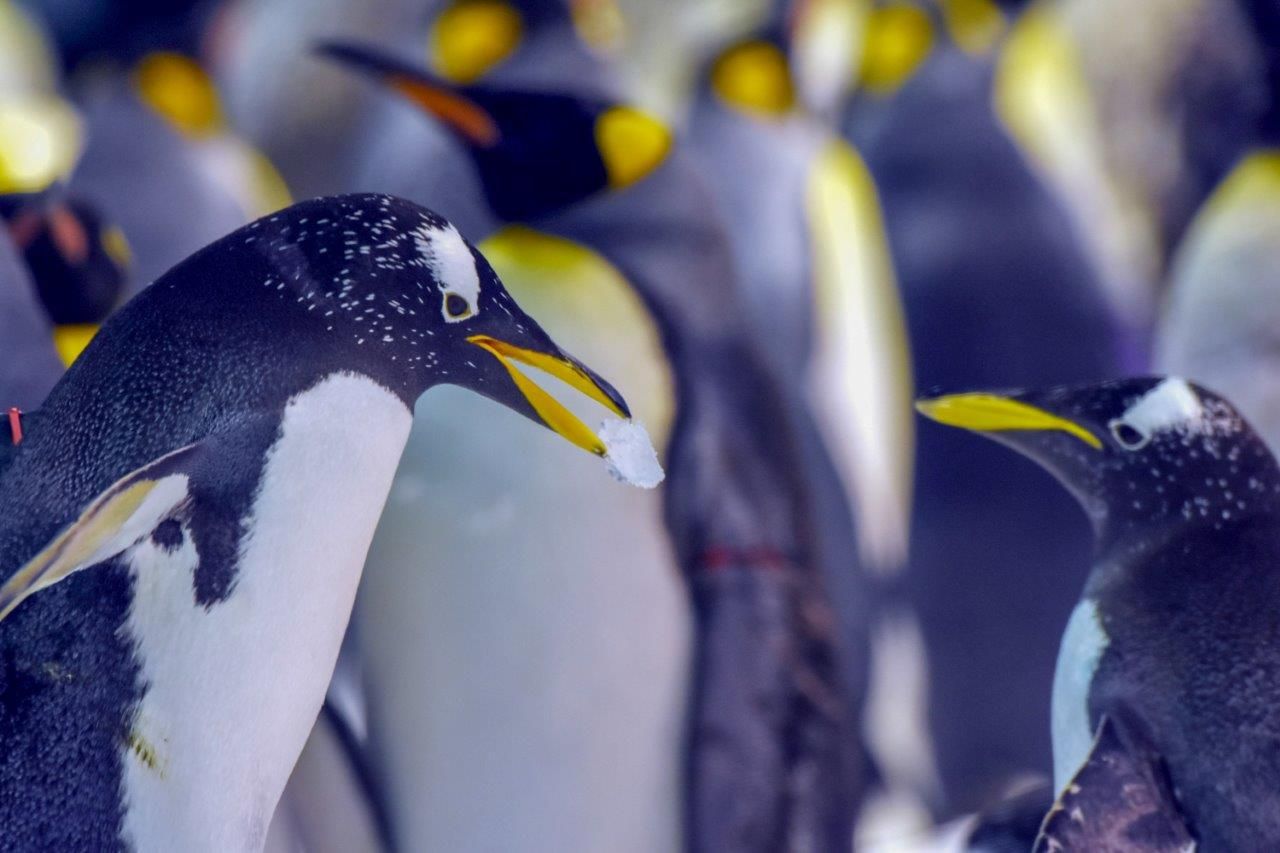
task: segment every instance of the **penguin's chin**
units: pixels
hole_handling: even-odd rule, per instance
[[[549,353],[522,347],[485,335],[473,335],[467,339],[469,343],[479,346],[499,361],[507,371],[514,384],[542,423],[578,447],[602,457],[607,455],[607,447],[604,441],[575,415],[516,366],[521,363],[542,371],[559,380],[623,418],[630,419],[630,413],[624,400],[616,390],[583,364],[562,353]]]

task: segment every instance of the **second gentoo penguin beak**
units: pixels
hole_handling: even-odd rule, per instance
[[[941,424],[981,432],[1034,431],[1061,431],[1073,436],[1096,450],[1102,447],[1100,440],[1091,431],[1080,424],[1041,408],[1011,397],[987,393],[964,393],[917,401],[916,408],[921,414]]]

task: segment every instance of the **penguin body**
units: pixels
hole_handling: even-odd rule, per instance
[[[18,846],[171,848],[207,844],[224,849],[262,846],[269,818],[323,699],[366,553],[421,391],[440,381],[468,383],[603,454],[605,448],[517,388],[508,360],[541,352],[617,411],[626,411],[616,393],[560,353],[507,296],[488,266],[443,218],[387,196],[351,196],[305,203],[236,231],[181,264],[117,313],[54,390],[2,473],[0,555],[9,577],[0,591],[5,727],[0,826]]]
[[[1080,502],[1093,524],[1099,548],[1082,597],[1065,630],[1053,692],[1054,761],[1058,803],[1046,818],[1036,849],[1217,849],[1271,849],[1280,839],[1277,781],[1280,777],[1280,717],[1275,710],[1274,677],[1279,667],[1274,566],[1280,554],[1280,471],[1268,448],[1227,401],[1181,379],[1158,376],[1010,395],[962,394],[923,402],[921,411],[944,423],[979,430],[1048,467]]]

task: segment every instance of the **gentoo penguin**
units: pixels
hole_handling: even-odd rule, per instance
[[[621,456],[516,366],[532,364],[625,418],[627,405],[607,383],[561,351],[507,294],[486,261],[443,218],[389,196],[357,195],[304,202],[238,230],[178,265],[111,318],[13,441],[0,476],[0,556],[6,579],[0,589],[0,756],[0,821],[7,843],[24,848],[246,849],[261,846],[274,807],[322,702],[371,538],[421,393],[438,384],[457,384],[499,401],[598,455]],[[624,429],[614,440],[631,460],[637,443]]]
[[[1051,697],[1056,801],[1043,824],[1036,850],[1266,850],[1280,846],[1280,717],[1275,696],[1280,628],[1274,566],[1280,555],[1280,468],[1264,443],[1226,400],[1178,377],[1130,379],[1009,394],[969,393],[922,401],[920,412],[944,424],[972,429],[1011,447],[1048,469],[1081,504],[1094,529],[1097,551],[1082,597],[1065,626]]]
[[[668,845],[673,844],[682,807],[685,841],[694,849],[780,845],[792,839],[847,845],[861,771],[850,747],[852,726],[841,671],[846,666],[824,588],[824,555],[834,553],[814,510],[804,435],[801,383],[774,375],[759,350],[764,344],[745,318],[731,250],[698,167],[655,121],[614,99],[492,85],[450,86],[417,66],[362,47],[330,45],[326,54],[371,73],[438,117],[464,145],[493,220],[519,216],[520,223],[596,250],[630,283],[657,328],[674,383],[676,412],[668,453],[672,476],[663,496],[666,540],[693,604],[693,655],[684,784],[662,789],[646,782],[647,797],[626,799],[628,821],[608,821],[612,849],[651,849],[653,843],[630,829],[640,806],[661,811]],[[680,755],[683,746],[668,728],[656,731],[650,712],[645,750],[665,761]],[[664,701],[673,694],[670,658],[659,659]],[[538,830],[552,847],[566,830],[544,819]],[[676,763],[644,778],[678,780]],[[851,649],[849,670],[860,668],[862,649]],[[842,567],[857,556],[845,549]],[[401,749],[392,758],[408,761]]]
[[[915,387],[920,395],[936,388],[1033,385],[1100,380],[1121,371],[1122,335],[1102,291],[1095,259],[1075,234],[1062,203],[1030,166],[992,108],[995,59],[1005,21],[993,3],[983,1],[997,24],[994,36],[980,39],[932,3],[880,2],[870,21],[861,88],[843,126],[864,157],[877,190],[893,266],[905,310]],[[923,646],[928,730],[901,738],[907,745],[928,747],[897,775],[919,789],[937,819],[987,808],[1025,773],[1048,773],[1050,758],[1047,719],[1036,718],[1052,679],[1058,629],[1075,600],[1089,552],[1088,531],[1068,499],[1045,474],[965,435],[922,422],[917,432],[907,566],[886,590],[888,605],[919,622],[919,632],[905,628],[894,642],[904,656]],[[897,725],[912,717],[900,703],[888,713]],[[1028,578],[1025,565],[1034,560],[1046,567]]]

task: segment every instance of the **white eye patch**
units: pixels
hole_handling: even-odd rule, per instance
[[[1204,409],[1199,398],[1186,381],[1172,376],[1158,384],[1130,406],[1118,420],[1141,433],[1151,435],[1161,431],[1173,429],[1196,432],[1204,424]]]
[[[474,256],[461,236],[452,225],[437,228],[425,223],[414,232],[415,245],[419,254],[438,282],[441,295],[441,312],[446,322],[459,322],[474,316],[480,309],[480,281]]]

